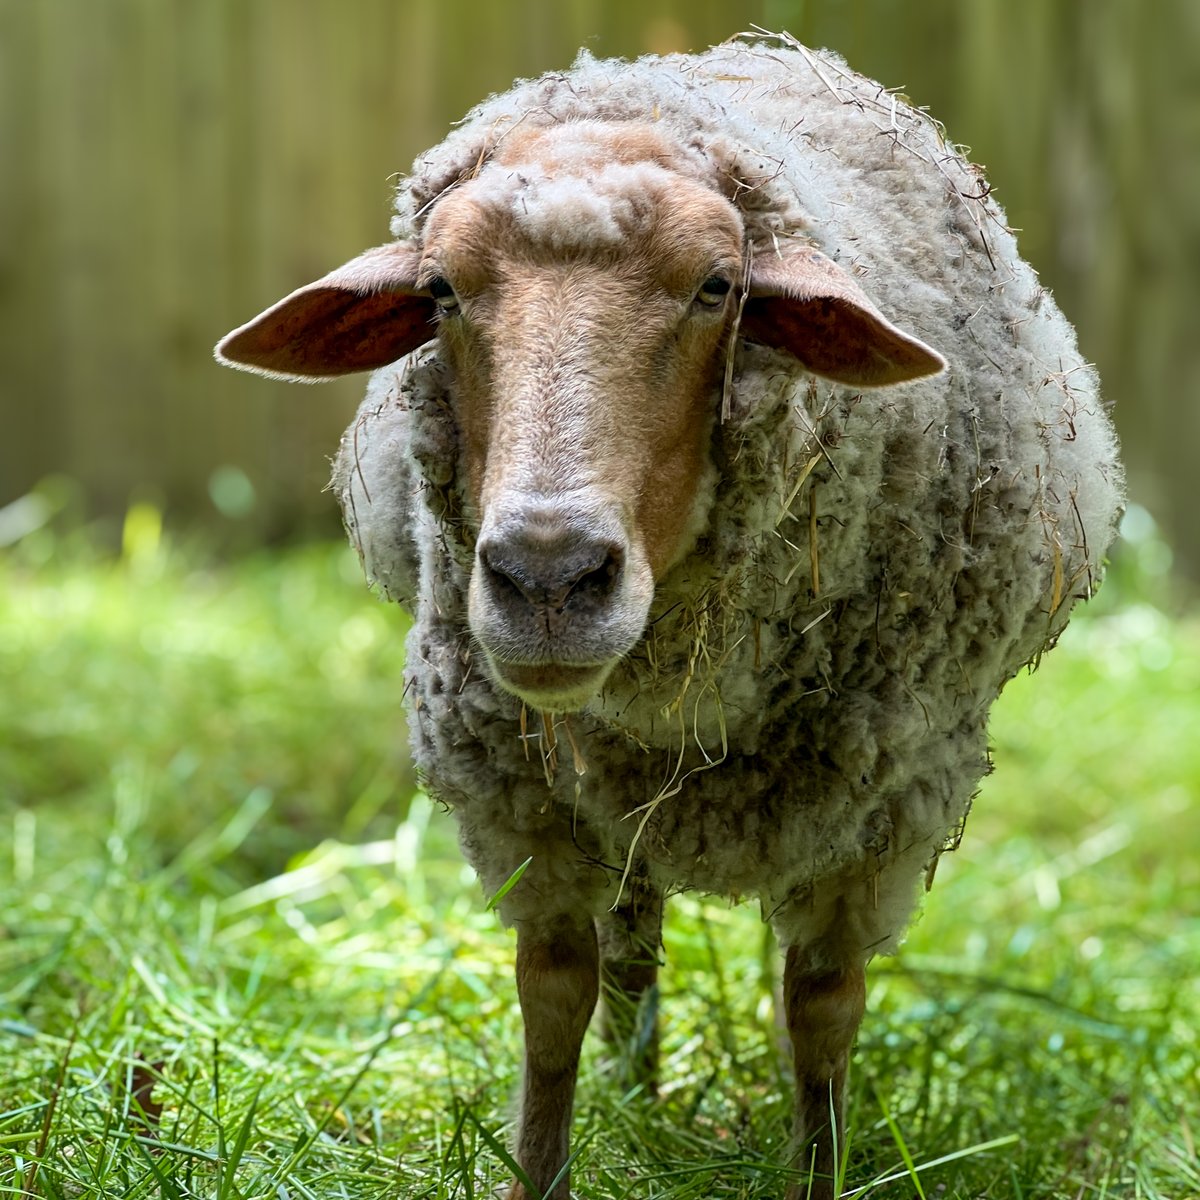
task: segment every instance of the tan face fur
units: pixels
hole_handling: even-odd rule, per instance
[[[427,225],[419,281],[425,286],[442,279],[453,288],[439,322],[443,354],[455,368],[457,409],[471,500],[478,517],[480,552],[471,586],[469,619],[500,683],[540,708],[574,708],[592,695],[609,669],[640,637],[657,580],[690,548],[742,256],[742,225],[734,207],[712,189],[658,164],[670,151],[650,132],[570,126],[560,155],[553,130],[511,140],[480,177],[441,199]],[[539,164],[534,179],[523,157]],[[556,569],[575,554],[579,564]]]

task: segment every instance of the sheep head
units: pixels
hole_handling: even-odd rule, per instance
[[[669,142],[651,125],[586,122],[511,131],[478,170],[439,197],[417,238],[373,249],[280,302],[218,344],[219,361],[277,377],[310,380],[385,366],[435,337],[453,375],[462,471],[476,525],[476,548],[469,595],[469,622],[496,684],[537,708],[567,712],[584,706],[642,634],[658,580],[687,553],[704,520],[703,484],[728,347],[733,331],[792,354],[813,373],[859,387],[898,383],[942,370],[941,356],[888,322],[844,271],[806,243],[751,255],[741,215],[706,158]]]

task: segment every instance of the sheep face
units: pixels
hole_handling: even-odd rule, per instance
[[[753,253],[739,211],[728,195],[731,168],[695,148],[673,143],[651,125],[583,121],[512,131],[434,203],[419,237],[377,248],[294,293],[219,343],[222,362],[286,378],[310,379],[385,366],[437,335],[441,356],[452,369],[462,478],[477,540],[467,608],[471,633],[484,651],[494,683],[538,709],[565,712],[584,706],[642,634],[658,580],[687,553],[703,523],[713,424],[732,330],[788,352],[817,374],[860,386],[897,383],[942,369],[939,355],[885,321],[850,276],[806,242]]]
[[[610,669],[640,638],[658,579],[688,551],[704,515],[703,497],[715,403],[742,265],[742,223],[737,211],[719,192],[655,163],[626,132],[620,145],[604,130],[568,130],[569,140],[545,134],[514,148],[436,206],[425,231],[420,281],[439,297],[441,353],[453,365],[466,483],[479,526],[469,596],[470,629],[485,653],[495,682],[537,708],[562,711],[578,708],[596,693]]]

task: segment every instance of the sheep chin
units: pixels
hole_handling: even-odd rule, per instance
[[[618,660],[614,659],[600,664],[577,664],[547,663],[535,665],[500,663],[488,656],[489,673],[496,686],[518,698],[530,709],[547,713],[562,714],[577,712],[584,708],[594,699]]]

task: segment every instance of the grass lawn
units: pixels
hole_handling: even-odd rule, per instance
[[[87,534],[30,533],[0,564],[0,1197],[486,1198],[507,1179],[506,1146],[520,1050],[510,934],[502,929],[457,855],[450,820],[417,794],[405,753],[401,690],[403,615],[366,595],[350,552],[320,545],[220,565],[161,536],[154,510],[131,510],[121,556],[102,555]],[[1200,1197],[1200,620],[1169,620],[1147,601],[1131,568],[1035,673],[1013,681],[995,712],[995,771],[977,800],[960,850],[942,861],[926,910],[899,957],[874,963],[852,1080],[847,1190],[860,1197]],[[778,1197],[789,1102],[771,1000],[776,957],[753,908],[677,896],[665,934],[663,1094],[655,1104],[622,1093],[595,1039],[587,1041],[575,1126],[577,1196],[590,1200]]]

